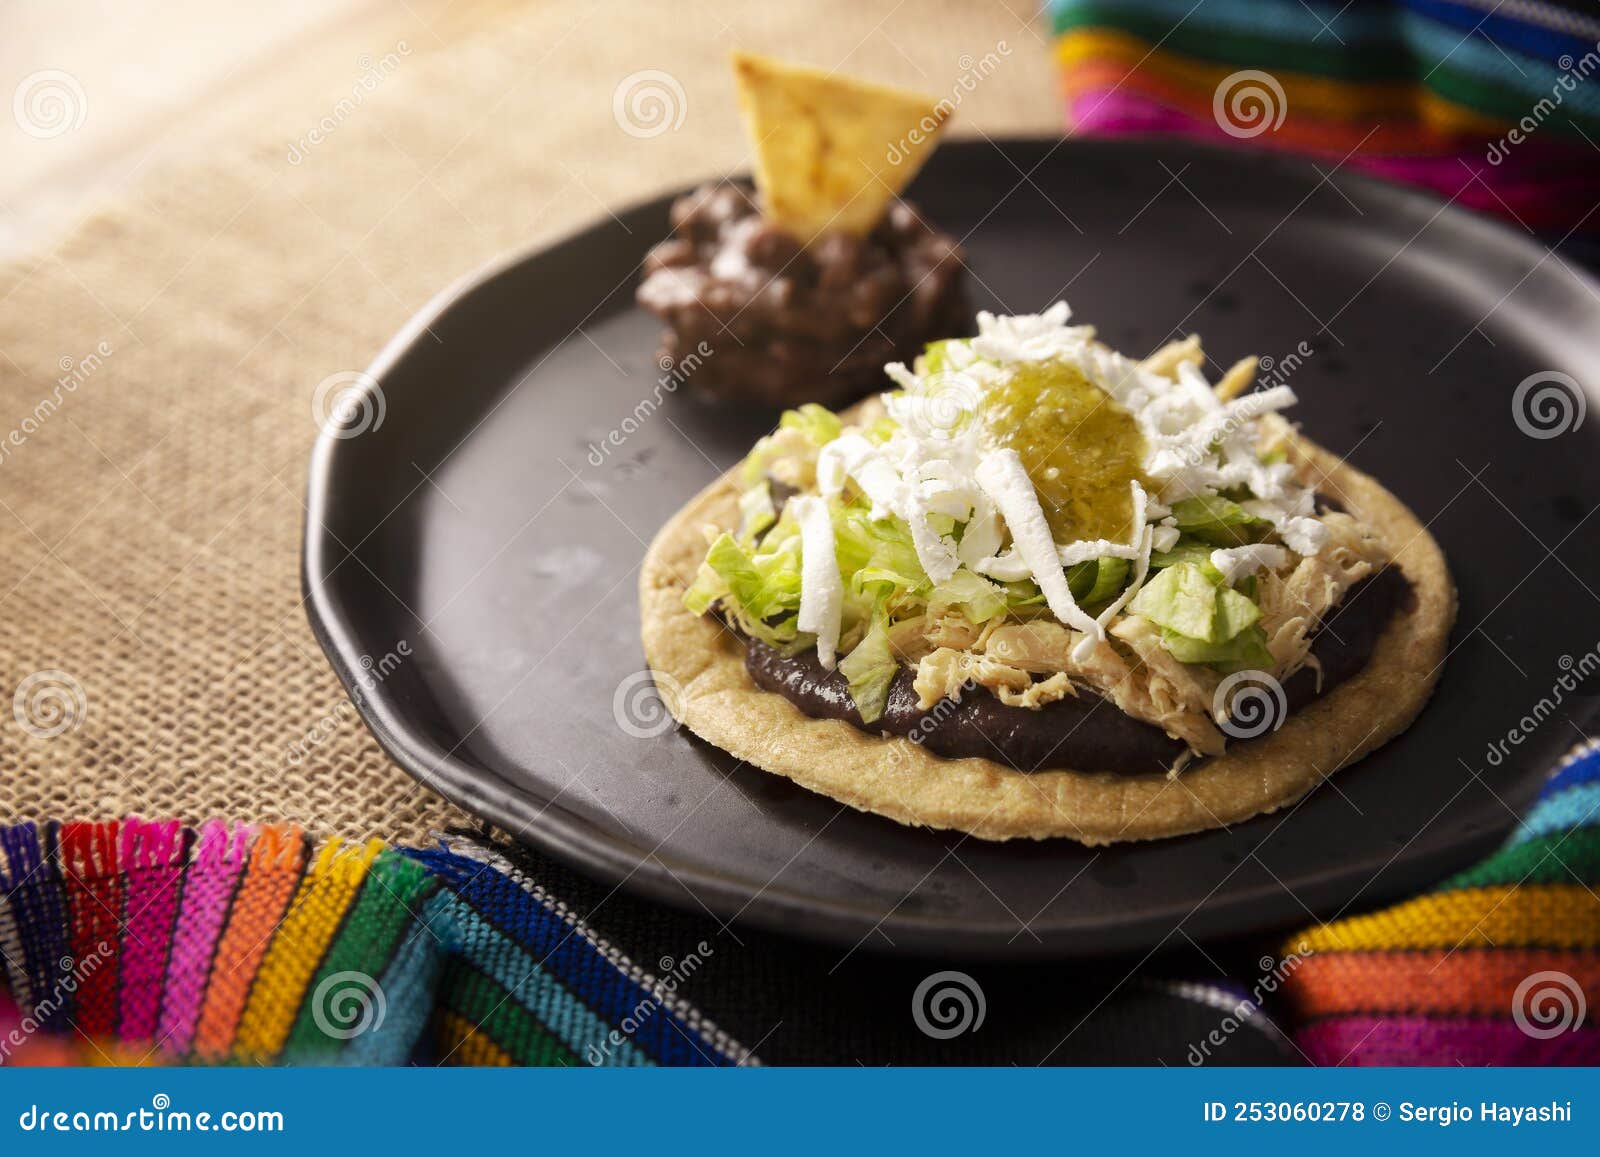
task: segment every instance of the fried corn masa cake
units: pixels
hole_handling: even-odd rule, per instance
[[[1281,415],[1296,399],[1289,385],[1258,383],[1256,359],[1243,359],[1211,386],[1194,336],[1136,361],[1106,347],[1060,303],[1038,316],[978,316],[978,337],[931,343],[912,366],[885,367],[896,389],[838,415],[814,404],[787,413],[741,464],[697,496],[656,535],[640,576],[643,648],[673,715],[695,733],[739,758],[857,808],[899,821],[992,839],[1065,837],[1092,845],[1169,836],[1226,825],[1286,805],[1405,729],[1424,705],[1440,672],[1457,599],[1441,550],[1410,510],[1377,482],[1300,435]]]
[[[647,253],[636,300],[666,324],[656,356],[700,396],[774,406],[852,401],[879,385],[884,361],[912,356],[928,339],[960,330],[969,318],[964,289],[964,257],[956,240],[931,224],[899,194],[935,148],[953,102],[744,53],[731,59],[740,107],[755,166],[754,191],[741,182],[714,182],[677,199],[671,210],[672,235]]]

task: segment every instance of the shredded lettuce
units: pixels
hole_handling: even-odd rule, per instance
[[[795,410],[786,411],[780,416],[779,429],[798,429],[818,448],[839,437],[842,431],[842,421],[836,414],[822,406],[814,403],[807,403]]]
[[[739,500],[740,520],[739,540],[747,545],[755,542],[763,532],[775,522],[777,516],[769,482],[764,477],[742,492]]]
[[[947,606],[958,606],[966,618],[973,623],[980,624],[1005,613],[1008,607],[1008,599],[1006,590],[962,566],[949,579],[935,587],[930,598],[930,607]]]
[[[1207,665],[1227,673],[1242,670],[1258,670],[1272,668],[1274,659],[1266,644],[1266,634],[1259,624],[1254,624],[1224,643],[1207,643],[1168,631],[1163,630],[1163,646],[1181,662]]]
[[[799,431],[817,449],[840,436],[842,423],[838,415],[817,404],[808,403],[795,410],[785,411],[780,417],[779,430],[795,429]],[[767,464],[780,449],[773,436],[769,435],[758,440],[742,464],[741,479],[744,488],[752,487],[765,476]]]
[[[1192,539],[1181,538],[1170,551],[1153,551],[1150,557],[1150,567],[1153,572],[1187,562],[1209,567],[1210,552],[1214,549],[1211,545]]]
[[[1074,598],[1080,605],[1086,607],[1110,601],[1121,591],[1129,576],[1131,564],[1125,558],[1103,557],[1075,565],[1068,570],[1068,583]]]
[[[1188,561],[1166,567],[1138,593],[1129,605],[1130,612],[1142,616],[1161,628],[1166,649],[1182,662],[1214,664],[1259,663],[1265,651],[1265,638],[1257,625],[1262,611],[1247,595],[1223,585],[1216,569]],[[1265,654],[1265,665],[1271,665],[1271,654]]]
[[[860,503],[834,508],[836,554],[842,574],[848,577],[851,593],[874,602],[925,594],[930,584],[918,558],[908,527],[896,518],[873,520],[866,505]]]
[[[922,371],[927,374],[936,374],[944,372],[949,368],[948,348],[956,342],[952,339],[930,342],[924,346]]]
[[[870,724],[881,717],[885,709],[889,691],[898,669],[898,662],[890,646],[887,614],[878,613],[873,616],[871,626],[862,639],[839,664],[839,670],[846,678],[851,697],[863,721]]]
[[[863,430],[863,436],[871,443],[875,445],[882,445],[888,442],[899,427],[893,419],[886,417],[880,417]]]
[[[800,595],[800,555],[798,538],[791,535],[774,550],[750,554],[725,532],[711,546],[697,581],[685,595],[685,605],[701,614],[719,599],[749,635],[775,646],[786,646],[797,641],[796,613]]]
[[[1182,533],[1216,546],[1235,546],[1260,541],[1272,528],[1270,523],[1253,515],[1236,502],[1220,495],[1187,498],[1172,504],[1172,515]]]

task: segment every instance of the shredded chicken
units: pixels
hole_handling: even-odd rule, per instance
[[[1310,653],[1310,637],[1329,610],[1336,606],[1351,587],[1371,574],[1386,559],[1380,542],[1347,513],[1329,513],[1322,518],[1330,536],[1327,546],[1315,557],[1304,558],[1287,574],[1262,572],[1256,596],[1262,611],[1261,624],[1275,662],[1273,674],[1282,681],[1316,660]]]
[[[1208,669],[1181,664],[1160,646],[1159,631],[1139,617],[1125,617],[1111,632],[1134,653],[1133,664],[1108,642],[1097,643],[1081,658],[1073,657],[1073,633],[1054,623],[1009,624],[993,630],[983,653],[941,647],[920,658],[914,683],[921,709],[928,710],[943,697],[959,701],[965,689],[974,685],[986,688],[1007,705],[1036,709],[1078,692],[1079,685],[1101,695],[1126,714],[1159,727],[1201,754],[1219,754],[1226,742],[1209,715],[1212,694],[1221,677]],[[1035,683],[1033,673],[1048,674]]]
[[[1189,364],[1197,367],[1203,363],[1204,355],[1198,334],[1191,334],[1182,339],[1170,342],[1143,360],[1142,368],[1169,378],[1176,379],[1179,365]]]
[[[919,696],[919,709],[927,710],[946,697],[958,702],[968,684],[983,686],[999,694],[1005,691],[1020,693],[1028,690],[1032,685],[1031,675],[985,654],[942,647],[927,655],[919,662],[913,686]]]
[[[1126,712],[1163,728],[1168,734],[1182,739],[1200,754],[1219,754],[1225,747],[1225,738],[1209,717],[1214,693],[1222,677],[1207,667],[1182,663],[1162,646],[1160,629],[1139,616],[1124,616],[1111,629],[1111,634],[1127,646],[1139,660],[1122,699],[1113,698]]]
[[[1033,673],[1071,672],[1076,666],[1071,656],[1072,647],[1082,636],[1055,622],[1040,620],[1026,623],[1007,623],[990,632],[985,645],[985,652],[1010,665]]]
[[[1225,402],[1233,400],[1245,392],[1255,380],[1260,360],[1253,355],[1238,360],[1213,387],[1213,391],[1219,400]]]
[[[1208,667],[1181,663],[1162,645],[1160,629],[1140,616],[1122,615],[1112,621],[1108,637],[1074,656],[1084,636],[1049,618],[1026,621],[998,618],[981,626],[971,623],[954,607],[937,607],[891,627],[890,645],[900,659],[915,668],[914,688],[924,711],[946,697],[959,702],[965,690],[980,685],[1010,707],[1039,708],[1085,690],[1103,697],[1127,715],[1159,727],[1201,756],[1220,754],[1227,744],[1213,717],[1213,700],[1224,676]],[[1277,679],[1283,680],[1316,661],[1310,650],[1311,635],[1351,587],[1373,573],[1387,559],[1380,541],[1347,513],[1329,513],[1321,518],[1330,535],[1326,548],[1286,572],[1260,571],[1255,594]],[[1168,373],[1195,352],[1176,342],[1153,358]],[[1268,442],[1287,441],[1291,427],[1270,415],[1263,419]],[[1241,362],[1233,376],[1242,378],[1249,367]]]
[[[1002,703],[1011,706],[1036,709],[1069,696],[1075,697],[1076,693],[1069,675],[1064,672],[1058,672],[1048,678],[1031,684],[1025,691],[1017,692],[1003,687],[997,693]]]

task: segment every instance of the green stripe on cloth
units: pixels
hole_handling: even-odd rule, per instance
[[[1163,53],[1211,63],[1315,76],[1359,85],[1408,84],[1474,110],[1512,122],[1536,114],[1542,126],[1578,140],[1576,125],[1600,125],[1600,91],[1589,92],[1584,79],[1574,79],[1570,90],[1555,88],[1561,74],[1553,63],[1467,37],[1418,13],[1396,12],[1380,24],[1363,23],[1357,36],[1335,21],[1337,33],[1316,34],[1318,23],[1309,17],[1291,20],[1291,29],[1261,18],[1268,8],[1223,0],[1198,6],[1142,0],[1112,3],[1103,0],[1067,0],[1054,6],[1053,26],[1058,35],[1078,29],[1116,30],[1148,42],[1156,65]],[[1537,114],[1532,106],[1548,102]]]
[[[507,989],[465,962],[453,960],[444,973],[441,1006],[476,1027],[476,1031],[508,1054],[518,1065],[576,1065],[585,1063],[531,1016],[523,1006],[511,997]],[[442,1064],[449,1058],[440,1058]]]
[[[1053,27],[1058,34],[1080,28],[1110,28],[1128,32],[1164,49],[1212,61],[1257,66],[1263,58],[1271,58],[1278,68],[1358,80],[1411,80],[1417,71],[1411,52],[1395,40],[1373,41],[1354,53],[1330,37],[1323,44],[1240,30],[1206,19],[1203,5],[1179,25],[1168,12],[1145,12],[1102,0],[1057,7]]]
[[[284,1057],[293,1064],[326,1063],[336,1059],[362,1015],[376,1015],[379,1004],[387,1011],[387,1000],[378,982],[399,943],[438,884],[421,864],[389,848],[377,856],[339,932],[307,989],[284,1049]]]
[[[1451,878],[1439,886],[1439,891],[1495,885],[1562,883],[1600,884],[1600,829],[1588,828],[1542,836],[1504,849],[1483,862]]]

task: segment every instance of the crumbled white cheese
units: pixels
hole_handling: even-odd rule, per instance
[[[977,338],[945,343],[939,372],[924,374],[897,362],[884,367],[899,390],[882,398],[896,429],[881,445],[852,430],[822,448],[817,461],[818,490],[833,498],[850,482],[872,503],[871,517],[899,516],[907,522],[920,564],[934,584],[946,581],[961,566],[1000,582],[1034,579],[1057,619],[1083,633],[1086,647],[1103,637],[1103,626],[1137,593],[1148,572],[1151,552],[1172,550],[1181,536],[1170,509],[1174,502],[1247,487],[1253,497],[1242,505],[1271,524],[1286,547],[1253,546],[1213,552],[1212,559],[1231,581],[1267,565],[1277,570],[1293,554],[1315,556],[1329,537],[1314,510],[1314,492],[1297,481],[1289,462],[1261,462],[1259,455],[1263,425],[1288,426],[1276,413],[1295,403],[1294,391],[1283,385],[1223,400],[1207,381],[1195,358],[1167,358],[1156,365],[1136,361],[1096,343],[1093,327],[1069,325],[1070,309],[1059,302],[1040,314],[1003,317],[979,313]],[[1141,472],[1153,485],[1152,493],[1134,482],[1135,517],[1127,543],[1088,539],[1057,544],[1020,458],[985,441],[975,414],[986,391],[1009,379],[1017,362],[1068,361],[1133,417],[1147,444]],[[842,592],[835,562],[817,580],[828,586],[808,602],[812,556],[833,558],[831,530],[822,545],[823,512],[809,514],[816,545],[803,534],[802,628],[819,634],[819,654],[832,664]],[[1065,577],[1065,567],[1104,556],[1132,561],[1134,578],[1114,605],[1092,619],[1075,604]],[[956,533],[940,533],[953,520]]]
[[[1077,606],[1070,589],[1047,521],[1035,490],[1015,450],[1005,449],[986,453],[977,465],[976,476],[978,483],[1004,518],[1018,552],[1027,564],[1051,611],[1062,622],[1099,639],[1104,637],[1102,627]]]
[[[1252,544],[1235,547],[1215,549],[1209,554],[1210,563],[1221,573],[1224,584],[1231,585],[1263,568],[1274,570],[1284,565],[1288,559],[1288,553],[1283,547],[1270,544]]]
[[[836,557],[834,531],[826,500],[815,496],[799,496],[790,500],[801,530],[801,594],[797,625],[800,631],[816,634],[818,658],[824,669],[834,669],[842,619],[843,585]]]
[[[819,491],[826,497],[836,496],[841,490],[847,477],[854,480],[873,505],[871,516],[875,519],[903,512],[900,476],[871,443],[858,433],[849,432],[824,445],[818,455],[817,474]]]
[[[995,555],[1003,543],[1004,526],[991,501],[980,491],[971,517],[965,526],[958,550],[958,559],[970,569],[978,570],[979,565]]]
[[[1312,517],[1297,517],[1286,520],[1277,526],[1278,533],[1288,547],[1296,553],[1306,557],[1313,557],[1318,555],[1328,540],[1328,531],[1321,521]]]

